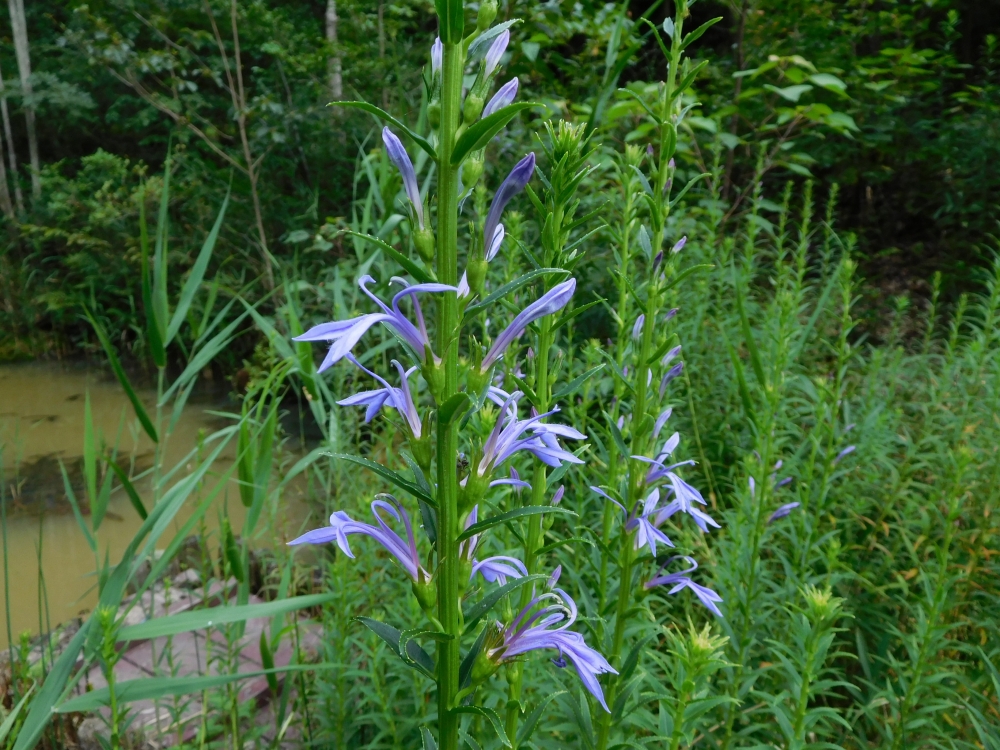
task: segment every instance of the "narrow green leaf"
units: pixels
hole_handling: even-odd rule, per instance
[[[252,505],[254,489],[253,482],[253,466],[254,462],[253,451],[253,445],[250,434],[250,418],[247,412],[248,408],[244,401],[242,418],[240,422],[237,448],[238,454],[237,461],[240,499],[243,506],[248,508]]]
[[[710,173],[702,173],[689,180],[678,194],[677,196],[670,200],[669,206],[672,210],[677,205],[690,189],[701,180],[710,176]]]
[[[230,197],[228,190],[212,229],[206,238],[182,290],[176,307],[166,332],[165,345],[170,343],[176,335],[186,317],[195,296],[204,278],[209,262],[220,232]]]
[[[435,279],[428,271],[381,239],[368,234],[359,233],[352,230],[344,230],[343,233],[375,244],[379,249],[403,268],[420,283],[430,283]]]
[[[166,331],[169,315],[167,292],[168,268],[168,250],[169,198],[172,157],[169,149],[164,166],[163,186],[161,193],[154,250],[152,273],[152,305],[155,322],[159,337],[165,348],[166,342]]]
[[[394,654],[406,664],[429,677],[434,678],[434,666],[433,661],[423,648],[413,640],[407,640],[405,644],[406,652],[405,658],[400,651],[400,641],[402,634],[399,630],[377,620],[366,617],[357,617],[356,619],[366,626],[390,647]]]
[[[482,629],[473,645],[460,664],[459,677],[459,686],[463,689],[467,687],[470,681],[472,668],[481,650],[489,629],[488,625]]]
[[[287,598],[259,604],[251,604],[235,606],[219,606],[207,609],[189,611],[174,615],[153,619],[140,624],[123,628],[118,636],[118,640],[123,641],[147,640],[237,622],[261,618],[267,618],[293,611],[317,606],[332,600],[336,594],[324,593]]]
[[[0,743],[4,743],[7,737],[20,715],[21,710],[23,709],[36,686],[32,685],[8,715],[2,724],[0,724]]]
[[[713,269],[715,265],[709,264],[697,264],[688,267],[678,274],[669,280],[663,289],[664,292],[678,285],[692,275],[700,271]]]
[[[141,284],[142,299],[147,323],[147,338],[149,349],[155,365],[159,368],[165,367],[166,362],[165,348],[159,325],[156,319],[156,312],[154,307],[149,262],[149,252],[148,229],[145,210],[145,194],[142,190],[139,201]]]
[[[806,325],[799,334],[792,358],[793,363],[797,361],[811,334],[817,322],[819,317],[825,308],[828,299],[836,283],[837,279],[836,274],[832,274],[817,302],[815,308]]]
[[[108,464],[121,483],[132,505],[141,519],[146,520],[148,515],[143,503],[135,488],[122,468],[113,460],[108,459]]]
[[[451,710],[456,713],[463,714],[470,714],[479,715],[487,718],[491,723],[501,742],[504,747],[512,747],[504,729],[503,723],[498,715],[491,709],[478,706],[461,706]]]
[[[437,745],[430,731],[425,727],[421,727],[422,750],[437,750]]]
[[[160,405],[165,405],[177,390],[187,385],[192,379],[197,377],[208,364],[232,341],[234,331],[242,322],[248,313],[244,312],[222,330],[201,346],[180,375],[161,398]]]
[[[508,522],[517,518],[548,513],[557,513],[566,515],[577,516],[576,512],[557,506],[524,506],[487,518],[472,525],[465,529],[457,541],[464,541],[492,527]]]
[[[13,750],[30,750],[36,746],[52,716],[54,706],[64,690],[93,624],[93,614],[83,624],[55,662],[45,679],[35,699],[31,701],[30,708],[16,740]]]
[[[563,274],[567,276],[570,272],[564,269],[552,268],[540,268],[531,271],[512,281],[500,287],[479,302],[468,306],[465,311],[465,319],[467,320],[474,314],[487,307],[497,300],[505,297],[514,291],[530,283],[541,276],[549,274]]]
[[[467,632],[505,596],[525,585],[547,579],[546,575],[535,574],[515,579],[500,587],[491,589],[487,595],[468,610],[465,614],[465,631]]]
[[[259,642],[259,648],[261,656],[261,662],[266,671],[275,669],[273,658],[267,636],[267,632],[262,629],[260,633]],[[267,683],[273,695],[278,694],[278,687],[277,678],[272,672],[267,675]]]
[[[520,747],[529,740],[542,714],[550,702],[550,701],[559,696],[565,694],[565,691],[559,691],[549,694],[542,698],[541,702],[528,714],[517,734],[517,747]]]
[[[85,393],[84,414],[84,432],[83,453],[84,473],[88,498],[92,511],[97,498],[97,454],[91,405],[88,389]]]
[[[471,152],[484,148],[495,135],[506,126],[511,119],[522,111],[540,105],[532,102],[521,102],[511,104],[495,112],[473,124],[460,136],[453,149],[450,161],[453,166],[459,166]]]
[[[63,480],[65,493],[73,511],[76,520],[83,533],[88,544],[92,551],[96,553],[96,542],[89,529],[84,519],[65,467],[61,459],[59,462]]]
[[[330,663],[290,665],[269,670],[230,674],[203,676],[177,677],[146,677],[122,682],[116,685],[116,702],[123,703],[151,700],[167,697],[184,695],[200,692],[235,682],[252,679],[270,674],[303,671],[315,671],[332,668],[337,665]],[[92,712],[110,704],[110,691],[106,687],[91,691],[63,703],[54,709],[56,713]]]
[[[604,369],[605,365],[601,364],[590,369],[585,372],[557,390],[552,396],[552,401],[558,401],[573,394],[577,390],[588,380],[599,372]]]
[[[91,324],[107,356],[112,369],[123,388],[144,430],[154,443],[158,443],[158,438],[156,430],[145,409],[132,387],[110,342],[103,328],[92,314],[88,308],[84,305],[84,312],[87,319]]]
[[[730,357],[737,379],[738,387],[742,403],[747,414],[753,424],[757,423],[755,411],[752,398],[748,388],[743,367],[738,355],[733,347],[728,342],[726,342]]]
[[[437,160],[437,155],[432,145],[424,138],[416,134],[401,122],[380,108],[366,102],[354,101],[331,101],[328,106],[340,106],[362,110],[392,125],[404,133],[433,159]]]
[[[426,503],[432,507],[437,508],[435,500],[422,488],[417,484],[406,479],[397,473],[377,463],[364,458],[348,454],[334,453],[325,453],[331,457],[348,461],[365,467]]]
[[[95,535],[98,531],[106,514],[110,498],[112,477],[112,473],[106,470],[103,482],[102,482],[96,498],[91,504],[91,522]]]
[[[254,452],[255,456],[253,480],[254,484],[252,505],[246,517],[243,534],[245,538],[249,538],[255,529],[264,505],[268,492],[273,460],[273,447],[277,424],[279,402],[276,398],[272,400],[268,417],[260,431],[258,443]]]
[[[232,574],[238,582],[243,583],[245,579],[243,566],[239,548],[234,537],[228,516],[223,517],[223,538],[224,552]]]
[[[681,42],[681,49],[684,49],[702,36],[709,28],[723,20],[723,17],[716,17],[704,23],[691,32],[684,36]]]

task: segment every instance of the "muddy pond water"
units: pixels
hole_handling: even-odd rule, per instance
[[[152,461],[153,443],[140,428],[123,390],[114,378],[95,368],[54,363],[0,365],[0,447],[4,496],[8,511],[6,556],[11,570],[0,578],[0,649],[8,645],[8,629],[2,609],[5,595],[10,597],[10,631],[15,641],[24,630],[36,634],[90,609],[97,603],[93,554],[66,500],[60,462],[66,467],[73,483],[81,482],[85,395],[89,393],[95,431],[109,447],[117,443],[121,466],[132,456],[140,469]],[[192,397],[166,444],[164,467],[174,467],[197,445],[199,438],[227,425],[225,420],[206,412],[226,408],[223,392]],[[142,522],[122,491],[113,493],[97,538],[102,559],[106,549],[112,562],[117,561]],[[242,524],[244,510],[234,481],[204,516],[207,528],[214,531],[225,502],[236,530]],[[231,468],[236,449],[233,440],[217,458],[212,474]],[[308,511],[301,499],[289,499],[288,519],[304,518]],[[149,481],[138,481],[136,488],[148,509],[152,504]],[[174,520],[174,531],[189,518],[194,504],[189,502]],[[155,391],[140,388],[139,396],[153,414]],[[172,535],[169,530],[157,545],[165,547]]]

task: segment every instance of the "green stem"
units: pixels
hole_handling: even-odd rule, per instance
[[[452,640],[440,643],[438,650],[438,714],[439,730],[438,747],[442,750],[458,750],[459,717],[452,710],[459,687],[459,644],[461,633],[459,605],[460,591],[460,565],[457,539],[459,532],[457,471],[458,445],[456,425],[437,423],[438,538],[438,618],[445,632],[453,636]],[[437,272],[440,283],[457,284],[458,169],[450,163],[461,111],[461,92],[464,55],[462,43],[444,45],[438,176]],[[458,331],[459,323],[457,299],[453,293],[440,296],[437,332],[437,350],[442,357],[443,384],[442,403],[458,392]]]

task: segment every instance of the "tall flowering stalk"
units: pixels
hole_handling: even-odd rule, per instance
[[[463,3],[459,0],[437,0],[440,36],[429,50],[430,121],[435,131],[422,137],[371,104],[344,102],[384,118],[382,137],[389,158],[402,176],[414,253],[402,253],[381,240],[360,235],[398,263],[408,275],[390,281],[401,286],[390,298],[370,275],[357,281],[372,307],[355,318],[323,323],[297,337],[297,341],[330,342],[320,370],[351,364],[371,376],[378,387],[340,398],[343,407],[364,406],[366,421],[380,414],[398,418],[411,455],[412,480],[389,467],[378,467],[378,474],[415,498],[428,542],[421,540],[406,499],[381,494],[372,503],[373,525],[337,510],[326,527],[308,532],[290,544],[336,544],[349,558],[355,554],[348,537],[361,535],[388,551],[407,577],[431,628],[365,621],[407,664],[436,682],[438,749],[457,750],[463,714],[486,717],[504,744],[510,746],[517,723],[521,659],[527,652],[548,650],[556,667],[572,665],[585,688],[606,711],[608,706],[599,677],[617,671],[574,627],[578,610],[568,592],[556,587],[560,571],[543,571],[538,555],[543,533],[542,516],[560,512],[561,490],[546,504],[546,468],[583,463],[566,441],[585,442],[586,435],[561,421],[547,369],[559,314],[569,306],[577,288],[566,249],[574,209],[566,210],[573,190],[556,202],[539,199],[529,185],[536,171],[535,154],[527,154],[513,166],[465,241],[459,242],[460,215],[483,172],[484,154],[493,137],[528,104],[516,102],[518,80],[498,81],[510,36],[507,25],[491,28],[497,12],[497,0],[481,1],[475,30],[466,37]],[[511,285],[508,300],[517,310],[506,326],[495,324],[504,311],[485,290],[488,265],[504,253],[503,213],[512,199],[526,191],[541,213],[555,213],[543,232],[541,257],[546,267]],[[382,325],[394,333],[400,346],[390,374],[365,369],[353,355],[372,327]],[[527,520],[523,557],[483,554],[492,531],[512,513]],[[516,708],[503,719],[477,699],[477,690],[503,667]],[[563,127],[550,131],[553,149],[575,149],[574,174],[553,173],[546,184],[582,178],[581,130]],[[407,138],[437,161],[436,184],[429,198],[422,197],[406,143]],[[529,481],[521,479],[510,464],[513,457],[536,462]],[[504,498],[526,498],[526,505],[487,517],[485,509],[504,504]],[[521,376],[522,348],[533,343],[535,358],[525,381]],[[433,657],[415,639],[419,638],[437,643]],[[463,99],[463,77],[474,74],[474,82]],[[473,330],[487,338],[481,342],[470,334]],[[525,417],[522,400],[532,405]]]

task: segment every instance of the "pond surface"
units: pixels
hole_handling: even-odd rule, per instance
[[[65,466],[79,497],[83,497],[82,464],[85,395],[89,392],[95,432],[108,447],[118,444],[119,465],[126,466],[133,457],[137,472],[151,464],[154,445],[138,424],[128,400],[118,382],[98,369],[52,363],[0,365],[0,448],[4,497],[8,508],[7,541],[8,576],[0,577],[0,607],[7,593],[5,579],[9,579],[10,629],[15,641],[23,630],[36,634],[92,608],[97,603],[94,556],[66,499],[60,463]],[[233,410],[224,404],[224,394],[193,396],[166,443],[164,467],[175,467],[198,443],[200,434],[208,435],[228,423],[205,412],[212,409]],[[117,562],[142,521],[122,491],[113,492],[107,514],[96,537],[102,559],[106,549],[112,562]],[[204,516],[207,528],[214,532],[225,502],[236,530],[242,525],[244,510],[239,500],[238,486],[233,482]],[[236,451],[234,439],[221,453],[211,473],[222,472],[231,467]],[[140,481],[135,485],[148,510],[152,505],[150,481]],[[155,390],[142,389],[138,391],[150,414],[154,414]],[[194,504],[190,502],[174,519],[175,531],[189,517]],[[9,643],[4,612],[0,610],[0,649]],[[292,501],[289,517],[300,519],[306,514],[302,501]],[[161,548],[170,542],[170,530],[157,543]],[[178,473],[179,479],[193,464]]]

